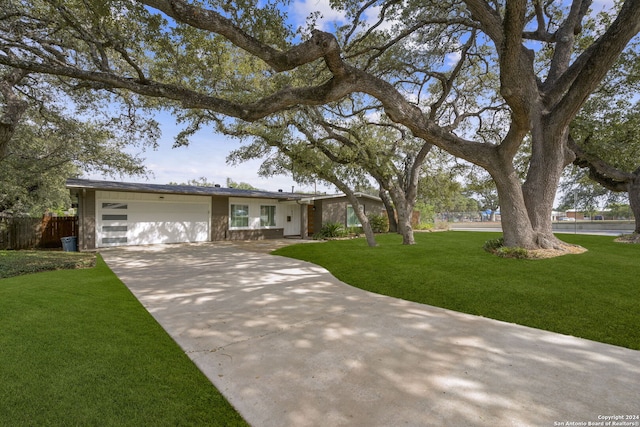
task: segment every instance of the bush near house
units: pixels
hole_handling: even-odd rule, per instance
[[[386,215],[380,214],[369,214],[367,216],[370,223],[372,229],[374,233],[385,233],[389,231],[389,221]]]
[[[320,240],[327,239],[344,237],[347,232],[345,229],[343,224],[336,222],[327,222],[321,227],[320,231],[314,234],[314,239]]]

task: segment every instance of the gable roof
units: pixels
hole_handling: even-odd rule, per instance
[[[213,187],[178,185],[165,185],[142,183],[136,183],[80,179],[67,179],[66,183],[66,187],[70,189],[87,189],[109,191],[140,192],[149,193],[175,194],[192,195],[215,196],[243,197],[248,198],[268,198],[284,200],[299,200],[305,197],[305,195],[293,193],[260,191],[261,190],[247,190],[232,188]]]

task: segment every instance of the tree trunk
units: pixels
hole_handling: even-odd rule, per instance
[[[398,225],[397,221],[394,206],[393,208],[393,203],[389,195],[385,189],[381,187],[379,193],[379,195],[383,202],[387,214],[389,225],[389,232],[396,233],[398,230]]]
[[[364,212],[363,208],[359,201],[353,192],[347,189],[345,193],[351,204],[360,222],[367,241],[368,247],[373,247],[377,246],[376,240],[368,218]],[[346,189],[342,189],[343,191]]]
[[[28,73],[22,70],[14,69],[0,80],[0,92],[4,99],[4,107],[0,109],[0,160],[4,159],[8,152],[9,143],[12,139],[18,125],[28,107],[28,102],[21,99],[16,92],[15,87]]]
[[[408,211],[406,204],[404,205],[406,206],[398,207],[398,231],[402,236],[403,241],[402,242],[403,245],[411,245],[415,244],[415,240],[413,231],[411,223],[412,209]]]
[[[634,174],[635,176],[634,180],[629,183],[628,189],[628,195],[631,209],[633,213],[635,221],[635,228],[634,233],[640,234],[640,168]]]
[[[397,215],[398,219],[397,223],[398,227],[398,233],[402,235],[403,240],[402,245],[411,245],[415,244],[414,233],[411,224],[411,220],[415,201],[406,200],[405,193],[394,185],[390,190],[390,194],[396,207]]]
[[[500,201],[501,221],[503,231],[504,245],[510,247],[520,247],[528,249],[535,249],[535,235],[533,228],[529,219],[519,179],[514,169],[509,173],[498,173],[502,171],[492,173],[497,189]]]
[[[544,122],[532,129],[532,153],[526,180],[522,187],[525,204],[534,234],[534,247],[542,249],[565,249],[568,245],[557,238],[554,234],[552,228],[552,212],[556,193],[563,170],[572,159],[568,157],[566,149],[566,130],[559,132],[553,132],[553,127]]]
[[[375,239],[375,235],[372,229],[368,217],[364,213],[360,204],[355,212],[359,212],[358,217],[361,223],[366,239],[367,243],[369,247],[376,247],[377,243]]]

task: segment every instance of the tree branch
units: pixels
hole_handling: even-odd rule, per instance
[[[355,44],[362,40],[383,23],[386,15],[386,11],[392,6],[401,2],[398,0],[392,0],[384,3],[380,11],[380,16],[377,22],[372,25],[363,36],[359,37],[354,43]],[[359,20],[363,13],[371,6],[376,4],[378,0],[370,0],[366,3],[360,8],[357,12],[353,20],[353,24],[350,30],[345,37],[345,43],[348,43],[350,39],[356,30],[360,22]]]
[[[320,105],[338,101],[355,92],[365,93],[379,100],[389,117],[397,123],[403,124],[415,134],[431,144],[438,145],[453,154],[471,161],[486,164],[494,151],[492,147],[465,140],[444,129],[426,117],[420,109],[408,101],[400,91],[391,84],[370,74],[345,64],[341,57],[337,41],[332,34],[315,31],[311,39],[283,52],[278,51],[250,36],[214,11],[190,5],[183,0],[138,0],[146,5],[157,8],[177,20],[202,29],[222,35],[231,42],[270,64],[277,70],[289,70],[323,57],[334,77],[317,86],[294,88],[287,87],[255,102],[244,104],[201,93],[181,86],[138,78],[124,77],[111,72],[80,69],[70,64],[62,64],[50,58],[38,57],[41,52],[33,51],[34,56],[29,59],[18,59],[0,54],[0,63],[32,72],[59,75],[88,82],[94,88],[114,88],[130,90],[141,95],[168,99],[180,102],[186,108],[203,109],[248,121],[254,121],[298,105]],[[494,13],[493,18],[500,18]]]
[[[26,70],[12,69],[2,76],[2,80],[0,80],[0,93],[4,99],[4,108],[0,109],[0,160],[4,159],[7,155],[9,144],[24,113],[28,107],[28,103],[20,98],[14,91],[14,87],[28,74]]]
[[[459,75],[463,65],[467,57],[468,52],[475,42],[476,31],[472,30],[471,34],[467,42],[462,46],[461,53],[461,57],[448,78],[446,78],[442,81],[443,87],[442,93],[438,99],[431,105],[430,112],[430,119],[435,120],[437,112],[449,95],[453,87],[455,80]]]
[[[547,81],[549,85],[553,84],[568,67],[574,47],[576,30],[581,28],[581,23],[588,11],[592,0],[573,0],[568,16],[558,29],[554,37],[556,44],[553,57],[551,61],[551,66],[547,77]]]
[[[236,46],[261,59],[278,72],[290,70],[323,57],[333,75],[342,75],[344,71],[344,65],[340,55],[340,49],[337,41],[333,35],[322,31],[313,31],[312,36],[309,40],[293,47],[285,52],[279,51],[251,36],[215,11],[192,5],[182,0],[137,0],[140,2],[161,11],[180,22],[185,23],[193,27],[220,34]]]
[[[502,29],[502,19],[497,11],[493,8],[484,0],[465,0],[464,2],[472,13],[472,17],[481,24],[481,28],[493,41],[498,48],[502,46],[504,37]]]
[[[0,64],[33,72],[58,75],[90,82],[92,87],[100,89],[107,87],[125,89],[150,97],[165,98],[181,102],[185,108],[199,108],[211,110],[219,113],[249,121],[254,121],[276,112],[281,111],[299,104],[306,105],[319,105],[340,99],[350,93],[355,91],[355,80],[353,76],[341,79],[334,78],[322,85],[304,88],[286,88],[252,104],[242,104],[203,94],[199,92],[175,85],[122,77],[115,74],[96,71],[86,71],[67,65],[46,64],[0,55]]]
[[[558,126],[568,125],[589,95],[595,90],[628,43],[640,30],[640,1],[634,0],[626,0],[616,19],[602,36],[580,55],[566,71],[554,82],[553,86],[545,89],[545,104],[551,109],[550,114],[560,119]]]
[[[523,37],[527,39],[540,41],[545,42],[553,42],[555,39],[555,35],[551,34],[547,31],[546,26],[544,15],[544,10],[541,4],[542,0],[535,0],[534,2],[535,16],[537,24],[537,29],[533,32],[524,32]]]
[[[600,158],[584,151],[570,135],[567,144],[569,149],[573,151],[576,157],[573,163],[580,167],[589,169],[589,175],[592,179],[608,189],[616,192],[627,191],[628,186],[635,178],[635,174],[622,171],[605,162]]]

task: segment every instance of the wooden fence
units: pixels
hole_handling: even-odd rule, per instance
[[[61,237],[77,236],[77,217],[54,217],[46,216],[42,218],[0,218],[0,249],[5,250],[11,250],[41,248],[62,248]]]

